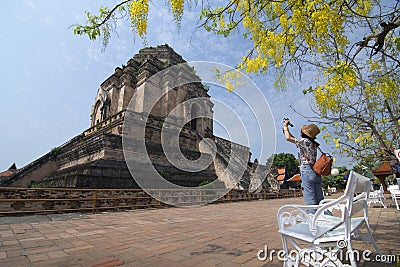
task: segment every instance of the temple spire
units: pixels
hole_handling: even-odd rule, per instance
[[[12,171],[18,170],[17,169],[15,162],[9,167],[9,169],[7,170]]]

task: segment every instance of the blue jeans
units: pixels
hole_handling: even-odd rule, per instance
[[[301,183],[304,200],[307,206],[308,205],[318,205],[320,201],[324,199],[322,187],[322,180],[321,176],[315,173],[310,165],[301,165],[300,168],[301,179]],[[315,214],[315,210],[310,210],[308,211]]]

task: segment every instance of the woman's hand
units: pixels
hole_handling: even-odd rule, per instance
[[[285,118],[283,123],[285,128],[286,127],[287,128],[290,123],[290,120],[286,119]]]
[[[292,143],[295,143],[295,138],[293,137],[289,131],[288,126],[290,124],[290,120],[288,119],[284,119],[284,123],[283,132],[285,136],[286,140]]]

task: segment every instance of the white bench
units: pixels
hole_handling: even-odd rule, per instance
[[[278,216],[279,232],[282,238],[283,247],[286,257],[284,266],[299,266],[301,262],[307,266],[344,266],[338,256],[340,251],[346,249],[351,262],[351,266],[356,267],[357,265],[352,246],[352,240],[360,238],[365,241],[372,243],[376,251],[381,255],[382,254],[372,235],[368,220],[368,200],[371,186],[370,179],[351,171],[349,177],[344,195],[336,199],[331,199],[323,201],[318,205],[286,205],[280,208],[278,212]],[[339,209],[342,215],[338,217],[323,214],[334,209]],[[310,214],[306,212],[311,208],[316,209],[315,214]],[[362,227],[366,229],[366,233],[361,232]],[[360,194],[355,196],[356,192]]]
[[[400,194],[399,185],[392,185],[388,187],[388,191],[390,192],[392,200],[393,199],[394,199],[396,206],[397,210],[400,210],[399,203],[398,203],[400,199]],[[399,178],[398,181],[400,180]]]
[[[385,208],[387,208],[388,207],[384,204],[383,199],[385,199],[383,187],[384,186],[380,185],[380,189],[378,190],[374,190],[371,182],[371,191],[369,194],[368,206],[370,206],[370,204],[380,204]]]

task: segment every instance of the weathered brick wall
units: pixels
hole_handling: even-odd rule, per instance
[[[90,210],[94,208],[99,209],[110,207],[125,206],[127,207],[140,206],[144,207],[159,204],[156,200],[150,197],[143,190],[95,190],[73,189],[60,189],[56,188],[36,189],[4,188],[0,188],[0,212],[18,212],[31,211],[52,210],[57,211],[76,210]]]
[[[49,175],[59,169],[59,163],[56,157],[51,157],[49,156],[48,158],[44,158],[42,163],[41,161],[40,161],[36,163],[36,166],[30,171],[25,172],[24,174],[20,175],[18,179],[11,183],[10,186],[15,187],[29,187],[32,183],[40,181],[42,177]]]
[[[4,187],[0,189],[0,214],[15,213],[47,212],[51,211],[58,212],[90,210],[98,210],[116,208],[137,208],[158,207],[165,206],[163,203],[153,198],[142,190],[134,189],[86,189],[50,188],[28,189]],[[301,192],[292,190],[283,190],[279,192],[273,192],[269,190],[265,190],[251,193],[243,190],[232,190],[215,202],[225,202],[244,201],[301,196]],[[205,193],[201,192],[197,189],[191,190],[174,191],[166,190],[155,190],[156,195],[161,197],[171,203],[173,202],[182,205],[201,204],[207,201],[210,196],[212,197],[215,192],[211,191]]]

